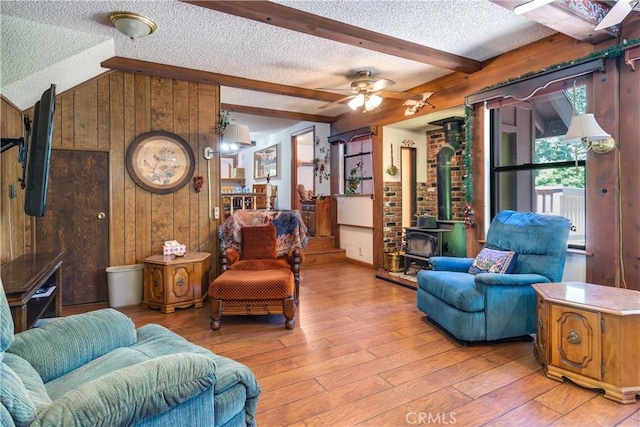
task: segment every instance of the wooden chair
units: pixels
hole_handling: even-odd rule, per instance
[[[303,232],[303,239],[277,239],[276,234],[276,226],[272,224],[253,226],[240,226],[239,248],[225,244],[225,224],[227,235],[234,234],[233,227],[229,227],[227,222],[238,222],[237,217],[256,216],[260,217],[265,211],[246,211],[235,212],[221,228],[221,248],[219,260],[222,273],[211,283],[208,292],[211,302],[211,321],[210,326],[214,331],[220,328],[222,315],[256,315],[283,314],[285,318],[285,327],[292,330],[295,325],[295,317],[299,303],[300,269],[304,257],[303,246],[307,244],[306,229],[297,211],[285,211],[287,219],[282,222],[289,225],[298,222],[297,229]],[[283,241],[299,242],[288,249],[281,246]],[[266,211],[279,217],[283,212]]]
[[[253,184],[252,188],[252,192],[258,194],[256,197],[255,209],[267,209],[266,196],[266,184]],[[271,185],[270,209],[275,209],[275,207],[277,196],[277,185]]]

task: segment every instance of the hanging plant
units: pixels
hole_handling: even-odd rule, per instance
[[[345,191],[344,195],[351,195],[355,194],[363,178],[360,175],[363,165],[361,159],[350,171],[349,178],[348,176]]]
[[[472,163],[472,148],[473,138],[472,131],[473,109],[470,105],[465,105],[465,121],[464,125],[465,131],[465,143],[463,155],[464,157],[465,177],[464,175],[465,200],[467,204],[471,204],[473,200],[473,185],[472,178],[473,174]]]
[[[221,110],[219,114],[220,119],[219,124],[220,132],[223,134],[228,124],[230,123],[229,112]]]

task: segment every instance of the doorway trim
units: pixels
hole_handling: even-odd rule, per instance
[[[298,137],[311,133],[313,145],[314,159],[316,154],[315,149],[316,131],[315,126],[311,126],[291,134],[291,210],[301,210],[301,205],[297,190],[298,180],[297,174],[298,166],[298,152],[297,141]],[[306,190],[312,190],[315,194],[315,176],[314,178],[314,188]]]

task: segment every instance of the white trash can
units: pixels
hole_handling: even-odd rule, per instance
[[[109,306],[113,308],[141,304],[143,297],[143,264],[133,264],[135,265],[115,266],[106,268],[108,287]]]

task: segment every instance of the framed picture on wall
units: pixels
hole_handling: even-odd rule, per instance
[[[279,143],[264,149],[254,152],[254,179],[266,179],[268,175],[271,178],[278,177],[279,169],[279,161],[278,163],[279,156],[278,149]]]
[[[132,179],[141,187],[150,192],[165,194],[175,192],[186,185],[190,181],[195,169],[195,156],[189,144],[181,136],[165,131],[152,131],[140,135],[132,142],[127,151],[125,160],[127,169]]]

